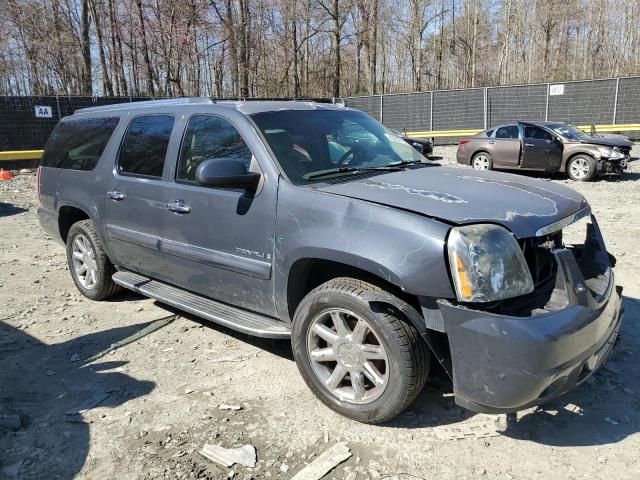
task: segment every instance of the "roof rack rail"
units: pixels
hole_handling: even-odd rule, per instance
[[[151,100],[126,102],[90,107],[86,107],[75,110],[74,113],[98,112],[103,111],[107,111],[116,109],[120,109],[126,106],[126,108],[140,108],[152,106],[165,106],[191,104],[211,104],[215,103],[215,99],[208,97],[185,97],[181,98],[175,98],[155,100]]]
[[[296,101],[305,102],[328,103],[333,103],[333,98],[316,97],[318,98],[308,97],[226,97],[224,98],[215,98],[216,101],[248,101],[246,102],[255,101]]]

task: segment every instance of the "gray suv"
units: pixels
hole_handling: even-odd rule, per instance
[[[261,337],[290,338],[296,363],[310,389],[331,408],[355,420],[372,423],[386,422],[404,410],[422,390],[433,360],[452,378],[457,404],[478,412],[511,412],[549,400],[579,385],[605,361],[617,337],[622,310],[620,287],[615,287],[612,262],[586,199],[573,190],[554,184],[490,171],[474,172],[434,165],[403,140],[364,113],[341,106],[310,102],[218,102],[208,99],[176,99],[82,109],[59,123],[47,143],[38,175],[41,226],[65,243],[70,273],[78,289],[88,298],[102,300],[125,288],[234,329]]]

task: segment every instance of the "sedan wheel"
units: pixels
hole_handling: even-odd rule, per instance
[[[572,158],[570,161],[567,168],[567,172],[570,178],[577,181],[587,181],[593,178],[596,173],[596,166],[595,162],[592,158],[582,155]]]
[[[325,383],[330,392],[341,400],[357,404],[369,403],[380,397],[388,384],[387,354],[384,347],[366,320],[349,311],[342,309],[330,309],[323,312],[314,319],[308,332],[307,346],[312,367],[319,379]]]
[[[489,155],[485,153],[480,153],[475,156],[472,161],[472,165],[474,169],[479,170],[488,170],[492,168],[492,163],[491,159]]]

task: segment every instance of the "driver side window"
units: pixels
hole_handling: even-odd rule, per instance
[[[182,141],[176,179],[191,182],[195,181],[195,174],[198,167],[204,160],[219,158],[230,158],[242,160],[248,170],[251,162],[252,153],[235,127],[227,120],[220,117],[208,115],[197,115],[190,118]]]

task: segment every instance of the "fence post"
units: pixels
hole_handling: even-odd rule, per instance
[[[383,123],[383,94],[381,94],[380,97],[380,123]]]
[[[545,121],[548,121],[549,101],[550,91],[550,83],[547,83],[546,101],[545,112]]]
[[[430,131],[433,131],[433,109],[434,93],[432,90],[430,93]]]
[[[616,83],[614,101],[613,118],[613,122],[611,124],[616,125],[617,110],[618,98],[619,89],[619,85],[620,77],[616,78]]]
[[[56,95],[56,103],[57,107],[58,119],[59,121],[61,118],[61,113],[60,106],[59,97],[60,96]]]
[[[487,122],[487,116],[488,112],[487,109],[488,105],[487,104],[487,100],[488,88],[484,87],[483,95],[484,99],[484,127],[485,131],[488,127]]]

